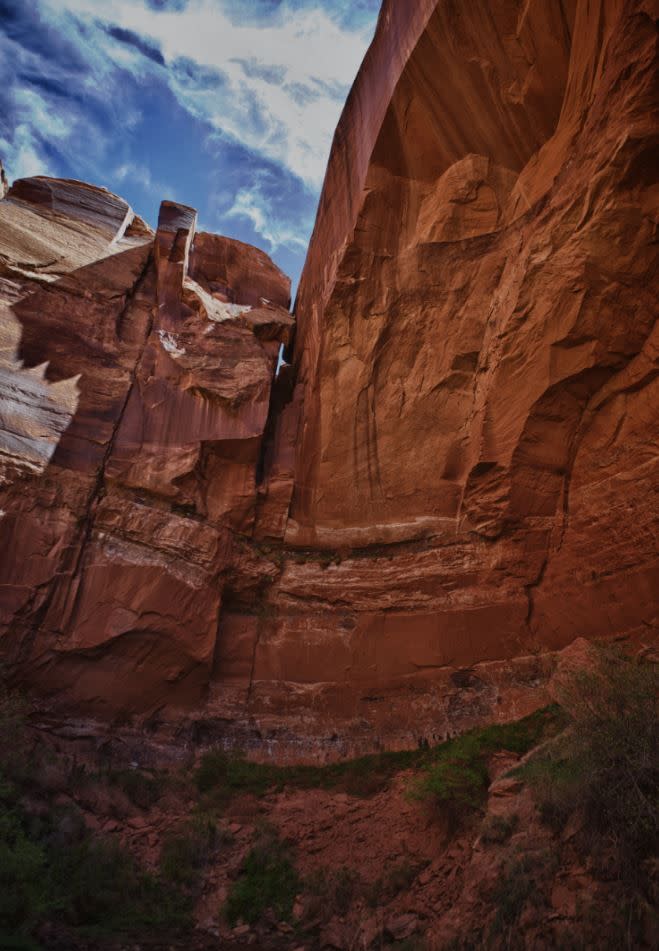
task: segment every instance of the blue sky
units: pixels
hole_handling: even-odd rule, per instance
[[[303,262],[333,132],[347,94],[373,32],[380,0],[0,0],[0,152],[10,179],[37,174],[77,178],[102,185],[124,196],[139,213],[154,225],[160,200],[170,198],[198,208],[200,228],[227,234],[264,248],[296,282]]]

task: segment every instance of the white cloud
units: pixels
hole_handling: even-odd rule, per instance
[[[374,23],[363,12],[372,9],[373,0],[284,0],[276,13],[262,0],[192,0],[178,9],[154,10],[147,0],[34,0],[35,15],[25,16],[24,24],[34,28],[31,42],[24,44],[0,33],[0,152],[10,177],[72,174],[77,178],[102,183],[120,192],[124,183],[145,216],[152,215],[159,199],[178,197],[162,179],[175,178],[189,151],[194,149],[194,198],[211,230],[232,228],[246,241],[257,231],[272,254],[280,250],[285,261],[302,259],[311,229],[316,195],[321,185],[334,128],[371,34],[346,23]],[[171,151],[162,142],[163,113],[169,102],[169,91],[187,113],[203,121],[201,126],[177,114],[172,128],[187,129],[193,140],[174,144]],[[191,204],[188,173],[181,176],[187,190],[179,199]],[[151,117],[158,122],[158,133],[150,133]]]
[[[30,124],[39,130],[42,136],[51,140],[65,139],[72,133],[73,123],[70,117],[55,113],[43,98],[36,90],[25,87],[16,87],[13,91],[13,97],[18,117],[22,120],[29,120]]]
[[[153,188],[153,183],[150,171],[145,165],[134,162],[126,162],[115,169],[113,175],[120,182],[129,181],[140,185],[144,188],[149,189]]]
[[[69,161],[80,178],[94,176],[95,160],[104,153],[106,142],[105,133],[93,116],[93,106],[100,98],[96,84],[103,85],[105,98],[110,87],[107,79],[112,69],[107,59],[90,44],[84,48],[84,56],[77,58],[73,43],[63,42],[58,30],[41,26],[43,33],[31,31],[35,21],[33,15],[22,23],[26,35],[32,32],[31,41],[25,44],[0,32],[0,154],[12,179],[37,175],[59,175],[63,162]],[[71,96],[66,95],[66,88],[74,74],[76,83]],[[44,37],[52,35],[52,51],[43,45]],[[79,67],[84,60],[91,67],[86,73]]]
[[[37,175],[51,174],[50,164],[44,154],[40,139],[45,138],[53,142],[65,140],[71,135],[74,121],[62,115],[55,114],[38,92],[30,88],[18,87],[11,90],[12,109],[16,124],[12,130],[11,137],[0,136],[0,151],[8,172],[12,180]]]
[[[122,185],[126,182],[132,186],[137,186],[161,200],[166,199],[175,201],[179,200],[175,191],[172,186],[153,177],[151,170],[146,164],[138,161],[126,161],[114,168],[112,172],[112,179]]]
[[[0,136],[0,152],[6,172],[11,180],[39,175],[53,175],[47,160],[43,155],[29,125],[21,123],[13,131],[11,139]]]
[[[265,195],[258,184],[251,187],[240,188],[237,193],[232,207],[225,213],[224,218],[236,217],[248,219],[256,232],[262,236],[269,244],[272,252],[283,246],[305,250],[308,242],[306,234],[300,235],[283,223],[273,208],[271,200]]]
[[[283,6],[275,19],[266,24],[234,22],[227,13],[225,0],[192,0],[185,9],[154,12],[141,0],[43,0],[57,20],[66,13],[127,29],[159,46],[169,67],[165,74],[175,95],[188,111],[210,123],[214,130],[290,170],[314,191],[321,185],[332,136],[349,86],[353,80],[370,36],[362,31],[352,31],[335,22],[320,5],[302,10]],[[118,66],[133,65],[140,70],[158,68],[137,52],[111,39],[99,28],[97,43]],[[187,81],[183,70],[176,68],[184,59],[207,71],[198,83]],[[222,72],[222,82],[207,70]]]

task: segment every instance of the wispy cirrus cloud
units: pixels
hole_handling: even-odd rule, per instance
[[[246,219],[251,222],[256,232],[264,237],[273,253],[283,246],[305,250],[307,243],[307,222],[300,222],[301,227],[295,228],[286,223],[278,212],[273,196],[267,192],[264,186],[257,183],[252,186],[246,186],[239,189],[232,205],[225,213],[226,218]]]
[[[235,4],[214,0],[192,0],[184,6],[162,4],[156,16],[148,3],[129,0],[42,0],[43,10],[66,31],[70,17],[96,27],[95,46],[117,65],[147,66],[140,57],[167,68],[165,78],[178,101],[194,116],[207,122],[220,135],[227,136],[293,172],[310,187],[317,188],[321,183],[333,130],[371,33],[367,27],[345,25],[346,4],[299,3],[263,4],[259,18],[253,5],[246,3],[240,13]],[[74,38],[76,31],[68,26],[69,37]]]
[[[152,219],[156,185],[197,206],[208,225],[253,242],[263,241],[288,269],[298,269],[311,226],[333,132],[344,101],[372,32],[380,0],[55,0],[0,0],[0,121],[0,148],[14,177],[38,171],[87,177],[123,191],[141,213]]]

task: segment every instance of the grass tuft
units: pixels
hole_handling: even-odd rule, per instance
[[[231,887],[224,910],[228,922],[234,926],[239,920],[253,925],[261,920],[267,912],[271,912],[277,921],[290,921],[295,898],[300,888],[300,879],[293,864],[290,851],[271,826],[265,825],[258,830],[256,840],[243,864],[240,876]]]
[[[458,821],[464,816],[481,808],[486,798],[489,781],[487,766],[488,759],[493,753],[504,750],[520,754],[526,753],[541,741],[564,728],[566,720],[560,709],[555,706],[550,706],[514,723],[490,726],[468,732],[436,748],[430,753],[431,761],[425,765],[422,776],[412,784],[411,793],[413,798],[427,801],[438,807],[454,821]]]

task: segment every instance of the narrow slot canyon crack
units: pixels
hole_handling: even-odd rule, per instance
[[[656,37],[640,4],[478,2],[455,13],[448,0],[384,1],[378,27],[336,131],[312,237],[291,316],[290,281],[262,250],[224,236],[198,231],[195,209],[164,200],[155,233],[138,222],[122,198],[83,183],[39,177],[15,183],[0,204],[0,261],[30,263],[31,277],[7,276],[7,308],[21,294],[25,362],[35,367],[52,356],[52,380],[86,379],[82,405],[62,383],[28,377],[0,436],[0,505],[14,558],[0,560],[0,631],[25,680],[66,710],[102,719],[160,710],[158,735],[182,735],[193,716],[201,734],[228,748],[252,736],[255,754],[307,759],[414,745],[422,738],[459,733],[493,716],[493,706],[457,694],[451,677],[465,669],[487,682],[501,720],[541,702],[553,656],[577,639],[635,638],[657,613],[652,492],[657,457],[656,254],[652,165]],[[76,414],[53,464],[39,476],[34,467],[50,447],[33,440],[23,459],[21,438],[43,430],[51,440],[68,411]],[[41,280],[55,258],[60,283]],[[44,410],[50,394],[58,398],[57,413]],[[365,710],[360,697],[387,698]],[[103,331],[110,308],[116,334]],[[290,364],[277,371],[282,346]]]

